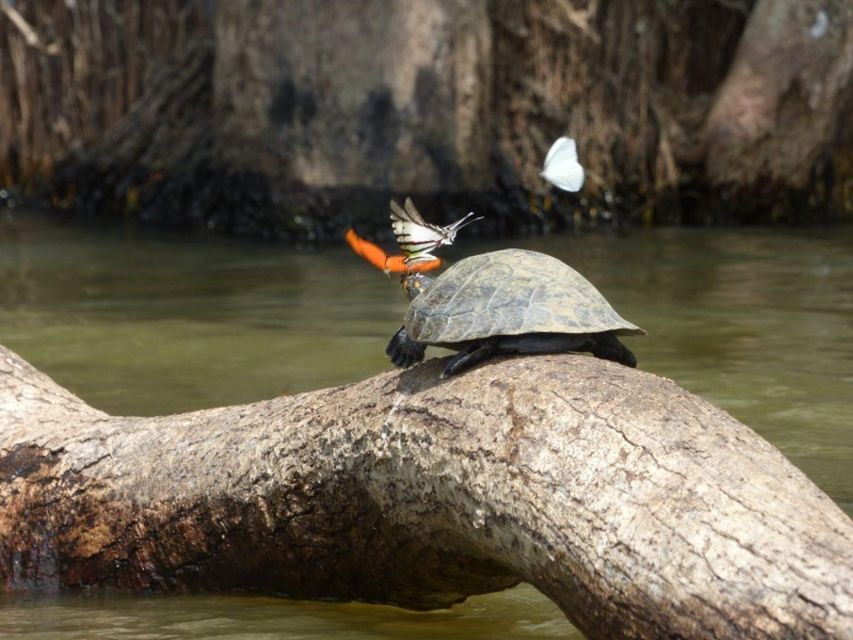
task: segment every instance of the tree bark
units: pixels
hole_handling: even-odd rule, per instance
[[[611,638],[853,638],[853,526],[849,518],[771,445],[728,415],[663,378],[589,357],[570,355],[501,359],[456,378],[439,382],[440,360],[403,372],[388,372],[351,385],[251,404],[154,418],[112,417],[94,409],[0,346],[0,576],[7,591],[46,590],[91,586],[136,590],[255,589],[305,598],[359,599],[425,609],[450,605],[472,594],[501,589],[525,579],[550,597],[587,636]]]
[[[216,64],[214,70],[215,104],[219,154],[230,166],[260,172],[273,178],[294,180],[313,189],[356,187],[374,189],[403,193],[476,190],[491,186],[489,108],[491,81],[491,32],[485,0],[362,0],[358,2],[292,1],[285,7],[277,0],[264,0],[248,11],[244,3],[219,3],[216,16]]]
[[[759,0],[749,18],[733,64],[715,99],[706,124],[708,142],[707,171],[710,183],[759,192],[768,181],[776,197],[764,197],[765,205],[777,202],[779,188],[803,190],[811,186],[821,156],[831,157],[843,127],[849,126],[849,108],[853,93],[853,5],[847,0]]]

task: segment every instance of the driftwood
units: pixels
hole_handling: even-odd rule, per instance
[[[725,413],[660,377],[584,356],[560,355],[497,360],[456,378],[439,382],[440,360],[401,373],[389,372],[351,385],[246,405],[154,418],[112,417],[93,409],[9,351],[0,347],[0,577],[7,591],[46,590],[93,586],[134,590],[254,589],[300,597],[367,600],[424,609],[447,606],[472,594],[501,589],[525,579],[550,597],[589,637],[744,638],[853,638],[853,526],[850,519],[772,446]]]

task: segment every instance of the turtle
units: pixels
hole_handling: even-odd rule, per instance
[[[582,275],[557,258],[535,251],[519,249],[505,249],[464,258],[435,278],[419,273],[404,274],[401,282],[410,302],[403,325],[390,340],[385,352],[397,367],[407,368],[423,360],[426,346],[434,345],[458,351],[445,365],[441,377],[445,379],[497,354],[537,354],[573,351],[590,352],[595,356],[632,367],[637,364],[634,354],[618,340],[617,335],[646,335],[644,330],[621,317],[594,286]]]

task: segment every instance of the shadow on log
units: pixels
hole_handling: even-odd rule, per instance
[[[386,373],[351,385],[246,405],[155,418],[111,417],[92,408],[0,346],[0,576],[7,591],[50,590],[92,586],[134,590],[252,589],[305,598],[357,599],[423,609],[447,606],[473,594],[502,589],[525,579],[546,594],[590,637],[745,638],[853,638],[853,525],[848,517],[772,446],[725,413],[662,378],[589,357],[562,355],[498,360],[459,377],[439,382],[440,360],[403,373]]]

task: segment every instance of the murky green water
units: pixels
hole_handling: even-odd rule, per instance
[[[339,247],[314,253],[240,242],[146,239],[50,227],[18,217],[14,225],[0,223],[0,340],[95,406],[112,413],[148,415],[249,401],[357,380],[389,368],[382,350],[404,313],[405,302],[397,284]],[[627,339],[644,369],[662,374],[723,407],[774,443],[851,514],[853,507],[853,229],[827,230],[676,230],[634,231],[622,236],[588,234],[482,244],[460,242],[458,250],[470,254],[511,245],[539,249],[565,259],[594,282],[622,314],[650,331],[648,337]],[[413,613],[394,608],[354,604],[305,603],[258,597],[216,596],[105,597],[72,595],[56,600],[2,601],[0,637],[5,638],[336,638],[569,638],[574,633],[556,608],[527,585],[503,593],[478,597],[448,611]]]

